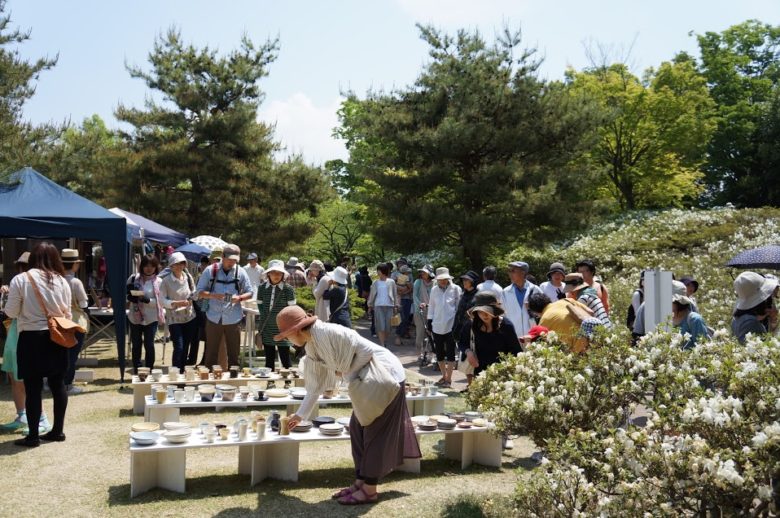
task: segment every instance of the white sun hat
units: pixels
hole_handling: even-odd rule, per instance
[[[736,310],[745,310],[753,308],[770,297],[778,285],[778,280],[765,277],[757,273],[748,271],[740,274],[734,281],[734,288],[737,295]]]

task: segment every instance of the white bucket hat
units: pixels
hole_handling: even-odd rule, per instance
[[[344,268],[339,266],[334,269],[329,275],[335,282],[342,285],[346,285],[348,282],[348,271]]]
[[[285,267],[283,260],[271,260],[268,264],[268,268],[266,269],[266,273],[275,272],[279,272],[284,274],[287,273]]]
[[[672,284],[673,297],[678,296],[686,296],[687,292],[685,284],[680,281],[674,280],[673,279]]]
[[[167,264],[172,265],[184,262],[186,263],[187,260],[183,253],[179,252],[174,252],[170,257]]]
[[[440,267],[436,269],[436,274],[435,279],[438,280],[452,280],[453,278],[450,274],[448,268],[444,267]]]
[[[736,310],[745,310],[753,308],[771,296],[778,285],[778,280],[765,277],[755,272],[743,272],[734,280],[734,288],[737,295]]]

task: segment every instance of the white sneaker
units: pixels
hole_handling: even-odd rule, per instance
[[[513,448],[513,440],[508,438],[504,438],[502,442],[502,448],[505,450],[512,450]]]
[[[39,434],[41,434],[46,433],[52,429],[52,427],[48,420],[47,416],[43,413],[39,421]]]
[[[69,385],[67,388],[67,393],[70,395],[75,395],[79,394],[83,392],[83,389],[75,385]]]

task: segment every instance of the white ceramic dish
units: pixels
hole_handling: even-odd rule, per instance
[[[191,430],[187,429],[181,429],[177,430],[171,430],[167,431],[162,434],[165,439],[170,443],[177,444],[186,443],[189,439],[191,435]]]
[[[287,397],[289,394],[289,389],[276,388],[274,389],[270,389],[265,391],[265,394],[270,397],[278,398]]]
[[[130,436],[136,444],[142,446],[146,446],[156,444],[160,436],[159,432],[151,431],[147,431],[143,432],[131,432]]]
[[[163,427],[166,431],[179,430],[187,430],[191,431],[191,424],[182,422],[164,422]]]

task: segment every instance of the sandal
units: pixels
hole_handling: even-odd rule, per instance
[[[362,488],[352,493],[340,498],[336,501],[340,504],[345,505],[356,505],[369,504],[376,503],[378,499],[378,493],[376,492],[370,495],[368,494]],[[365,500],[360,500],[356,499],[354,495],[359,494],[357,493],[361,493],[365,496]]]
[[[331,497],[333,499],[337,499],[348,496],[357,491],[361,489],[358,488],[353,484],[348,487],[346,487],[332,494]]]
[[[446,381],[444,377],[443,377],[434,383],[434,385],[442,387],[440,386],[443,386],[446,382]]]

